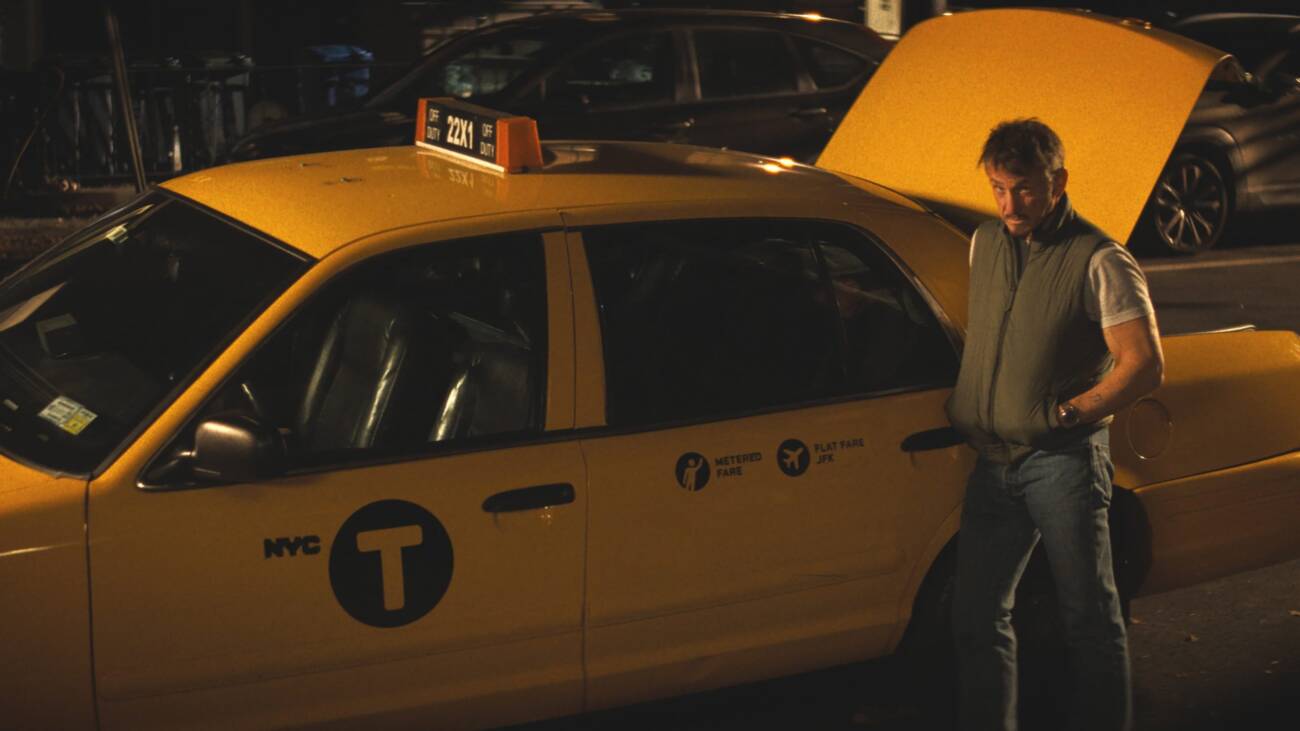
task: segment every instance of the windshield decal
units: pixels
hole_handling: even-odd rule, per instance
[[[56,398],[41,411],[39,416],[54,424],[69,434],[75,435],[79,434],[98,416],[80,404],[68,398],[61,396]]]
[[[107,232],[106,231],[105,238],[106,238],[114,243],[119,243],[127,237],[128,231],[126,224],[120,224]]]

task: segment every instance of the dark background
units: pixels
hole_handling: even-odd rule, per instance
[[[782,10],[815,13],[859,23],[865,22],[863,0],[719,0],[701,3],[678,0],[165,0],[0,0],[0,217],[91,213],[122,196],[95,193],[134,182],[126,133],[116,103],[104,10],[110,6],[118,17],[148,181],[154,182],[219,163],[235,139],[269,121],[350,108],[399,74],[412,60],[456,34],[500,21],[548,10],[571,8],[676,7]],[[992,0],[894,0],[903,8],[903,29],[941,11],[1012,5],[1082,7],[1113,15],[1143,18],[1159,24],[1178,16],[1214,10],[1295,10],[1295,0],[1128,0],[1058,0],[1011,2]]]

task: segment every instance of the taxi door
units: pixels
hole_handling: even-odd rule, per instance
[[[601,225],[612,217],[589,211],[565,216],[572,233],[579,371],[603,375],[579,381],[577,425],[594,427],[582,443],[590,478],[587,668],[589,708],[628,703],[656,694],[685,693],[861,659],[889,652],[926,547],[955,509],[966,469],[952,440],[937,450],[905,451],[907,436],[946,425],[942,409],[956,365],[950,343],[918,297],[914,320],[899,307],[916,294],[880,250],[852,229],[823,222],[756,218]],[[864,332],[857,333],[823,267],[849,269],[836,282],[861,296]],[[790,203],[763,202],[766,216],[792,215]],[[873,348],[867,364],[851,364],[867,345]],[[724,215],[727,204],[708,202],[711,215]]]
[[[582,582],[586,516],[585,475],[578,444],[554,438],[573,425],[573,368],[568,267],[562,233],[528,233],[484,237],[373,255],[352,266],[322,262],[257,322],[110,470],[91,484],[89,510],[95,677],[103,729],[285,727],[339,723],[363,727],[411,725],[437,729],[491,726],[578,711],[582,700]],[[380,431],[374,444],[349,442],[341,450],[327,420],[290,427],[301,444],[328,444],[311,464],[270,480],[185,487],[150,471],[195,421],[231,392],[251,392],[274,424],[277,399],[315,379],[286,377],[301,356],[325,358],[321,336],[309,326],[317,305],[339,312],[323,319],[336,341],[348,339],[355,317],[364,335],[376,308],[407,306],[405,314],[384,314],[388,334],[406,331],[438,342],[408,343],[406,362],[421,362],[418,377],[437,371],[441,380],[416,446]],[[519,403],[537,405],[531,413],[493,411],[475,366],[494,358],[499,373],[517,356],[532,369]],[[362,396],[349,392],[342,402],[325,393],[319,412],[333,419]],[[402,389],[402,371],[387,371],[397,381],[392,402],[416,403],[417,388]],[[518,327],[505,327],[500,302],[513,300]],[[355,306],[354,281],[380,285]],[[478,387],[478,401],[457,403]],[[425,323],[398,326],[405,316]]]

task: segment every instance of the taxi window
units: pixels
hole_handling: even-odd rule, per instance
[[[604,42],[578,55],[546,80],[546,101],[552,105],[570,103],[596,108],[672,101],[674,97],[675,79],[672,36],[666,32],[621,37]]]
[[[614,425],[645,424],[719,416],[825,398],[844,391],[845,367],[837,335],[837,316],[826,285],[819,273],[814,249],[795,232],[761,221],[701,221],[592,229],[584,232],[601,314],[606,356],[608,419]]]
[[[948,386],[954,384],[958,365],[953,347],[930,307],[903,273],[879,248],[856,231],[845,227],[827,226],[813,231],[813,241],[829,275],[847,349],[850,393],[868,394],[924,387]]]
[[[699,72],[701,96],[706,99],[795,92],[797,88],[796,67],[785,37],[779,33],[762,31],[696,31],[693,37]]]
[[[592,228],[583,232],[601,317],[606,360],[607,417],[611,426],[640,425],[716,417],[831,398],[856,397],[952,385],[957,367],[954,349],[927,303],[905,275],[874,242],[855,229],[817,221],[751,220],[682,222]]]
[[[157,192],[49,251],[7,282],[0,294],[0,415],[0,448],[31,462],[62,472],[83,473],[95,469],[154,413],[168,403],[241,328],[307,267],[302,257],[184,201]]]
[[[361,264],[329,283],[265,343],[203,412],[204,416],[235,412],[277,429],[286,439],[290,470],[427,451],[442,445],[542,431],[547,344],[544,266],[540,237],[531,233],[443,243],[386,254]],[[176,480],[172,475],[151,474],[145,482],[158,484]],[[184,452],[189,433],[170,449],[174,453]]]

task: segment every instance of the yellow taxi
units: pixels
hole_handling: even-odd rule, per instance
[[[441,99],[422,103],[414,145],[255,161],[183,176],[127,205],[30,263],[0,290],[0,728],[488,727],[597,709],[890,654],[947,568],[973,452],[957,442],[944,417],[966,320],[967,236],[952,220],[989,210],[990,196],[974,161],[986,130],[1002,118],[1038,114],[1067,140],[1072,200],[1091,218],[1123,241],[1168,151],[1195,96],[1222,59],[1205,47],[1095,15],[1007,9],[938,18],[909,31],[868,87],[816,167],[709,149],[647,143],[538,142],[532,123]],[[1293,332],[1228,332],[1166,338],[1167,384],[1115,421],[1117,562],[1128,594],[1159,591],[1300,555],[1300,341]],[[983,45],[1010,27],[1024,43]]]

